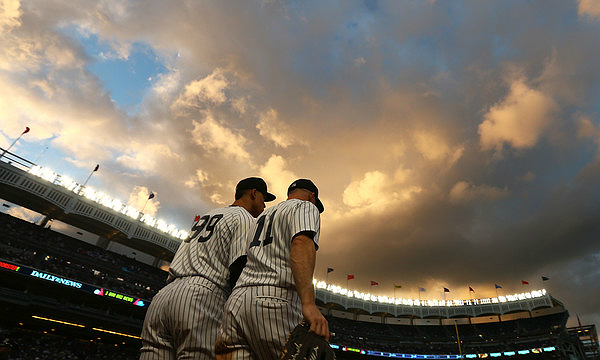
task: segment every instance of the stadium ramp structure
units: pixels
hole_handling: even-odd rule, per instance
[[[155,220],[116,200],[98,196],[67,177],[56,174],[14,154],[8,152],[0,161],[0,198],[44,215],[43,224],[49,220],[55,219],[98,235],[107,244],[111,240],[159,258],[170,262],[183,238],[187,237],[187,233]]]

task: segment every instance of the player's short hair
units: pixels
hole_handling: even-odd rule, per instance
[[[235,200],[239,200],[240,199],[252,190],[250,189],[236,189],[235,196]]]

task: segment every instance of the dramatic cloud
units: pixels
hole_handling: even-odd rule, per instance
[[[485,185],[475,186],[465,181],[460,181],[455,184],[450,191],[449,196],[450,200],[454,202],[467,202],[479,200],[486,201],[495,201],[503,198],[508,195],[508,191],[506,188],[500,189],[499,188]]]
[[[198,106],[199,103],[207,102],[211,102],[216,104],[220,104],[226,101],[226,96],[224,91],[227,87],[228,83],[221,69],[215,69],[210,75],[200,80],[194,81],[185,86],[184,92],[175,103],[176,106],[193,107]]]
[[[591,0],[578,0],[578,14],[581,16],[588,16],[597,20],[600,20],[600,5],[597,1]]]
[[[256,127],[259,131],[260,135],[272,141],[277,145],[283,148],[285,148],[296,142],[297,142],[295,135],[286,123],[278,119],[278,114],[274,109],[270,109],[261,115],[260,114],[260,119]]]
[[[406,181],[410,176],[410,172],[399,170],[391,177],[379,171],[374,171],[365,173],[362,179],[352,182],[344,189],[343,196],[343,203],[354,208],[368,209],[379,212],[384,212],[390,204],[396,204],[400,201],[409,199],[413,193],[417,193],[422,190],[417,186],[406,186]]]
[[[264,165],[260,169],[260,176],[266,179],[270,192],[276,195],[278,200],[282,201],[287,198],[287,190],[290,184],[295,180],[300,178],[288,169],[288,165],[286,161],[283,157],[276,155],[272,155]]]
[[[482,149],[492,149],[501,150],[502,146],[506,143],[517,149],[523,149],[530,148],[536,145],[540,138],[552,123],[554,113],[558,108],[552,98],[537,90],[529,88],[522,79],[517,79],[510,86],[510,92],[503,101],[491,107],[484,117],[484,122],[479,125],[479,132]]]
[[[250,159],[250,154],[246,151],[244,147],[246,140],[243,136],[220,124],[208,113],[203,122],[193,121],[194,129],[190,132],[194,142],[208,151],[218,151],[223,152],[226,156],[242,161]]]
[[[21,24],[20,17],[23,14],[20,10],[20,4],[19,0],[5,0],[0,5],[0,32],[3,32],[5,28],[8,29],[15,27],[17,27]]]
[[[494,295],[496,282],[507,292],[520,291],[520,279],[531,280],[532,287],[551,286],[551,292],[585,322],[600,321],[598,306],[587,300],[600,298],[597,273],[600,202],[600,68],[600,17],[596,1],[556,2],[549,7],[544,0],[491,2],[389,1],[286,2],[274,1],[214,2],[108,1],[81,0],[77,5],[53,0],[0,1],[0,146],[6,147],[28,126],[32,129],[12,149],[19,155],[82,182],[98,162],[102,167],[90,180],[89,185],[142,208],[150,190],[158,194],[144,209],[182,228],[189,227],[194,214],[232,203],[236,181],[248,176],[262,176],[281,201],[291,181],[301,176],[314,179],[325,204],[316,277],[323,278],[326,267],[335,267],[328,280],[345,286],[345,273],[355,273],[354,288],[391,296],[394,282],[403,285],[397,296],[417,296],[417,286],[428,288],[422,298],[441,298],[440,287],[450,287],[452,297],[469,297],[468,285],[480,296]],[[552,282],[535,282],[544,273]],[[368,281],[377,280],[381,286],[371,288]]]
[[[157,212],[160,207],[160,201],[158,198],[158,193],[149,189],[144,186],[135,186],[129,196],[128,205],[141,210],[143,209],[143,213],[151,216],[155,216]],[[154,198],[150,199],[150,194],[154,194]]]

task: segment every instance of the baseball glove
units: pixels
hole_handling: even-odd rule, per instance
[[[313,332],[309,332],[310,326],[307,321],[303,321],[295,327],[288,337],[287,341],[280,360],[337,360],[334,352],[327,341],[322,337]]]

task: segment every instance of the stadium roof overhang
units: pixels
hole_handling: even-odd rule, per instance
[[[361,314],[389,314],[395,317],[411,317],[423,319],[443,319],[476,317],[497,316],[519,312],[531,313],[539,309],[554,309],[558,311],[564,311],[563,306],[557,306],[556,302],[545,289],[529,292],[492,298],[461,300],[416,300],[376,297],[370,294],[365,294],[354,291],[346,292],[337,286],[316,281],[316,298],[319,304],[327,304],[326,308],[336,310],[342,307],[348,312]]]
[[[138,221],[128,219],[112,210],[66,190],[56,185],[35,177],[20,169],[0,161],[0,198],[46,216],[50,219],[55,219],[97,235],[108,240],[117,242],[137,250],[168,261],[172,260],[179,241],[174,239]],[[115,222],[120,224],[126,222],[135,223],[135,227],[139,227],[139,231],[128,234],[115,226]],[[92,211],[74,211],[72,206],[63,206],[68,203],[74,203]],[[157,238],[159,243],[148,241],[148,237]],[[113,223],[105,220],[110,217],[117,219]],[[86,213],[101,213],[101,216],[92,216]],[[145,236],[136,236],[136,232]]]
[[[5,184],[0,183],[0,197],[10,202],[44,215],[51,219],[55,219],[97,235],[103,238],[120,243],[127,246],[159,258],[170,261],[175,254],[161,246],[148,242],[142,239],[128,238],[127,235],[111,226],[95,219],[76,214],[66,214],[64,210],[52,203],[42,198],[38,197]]]

